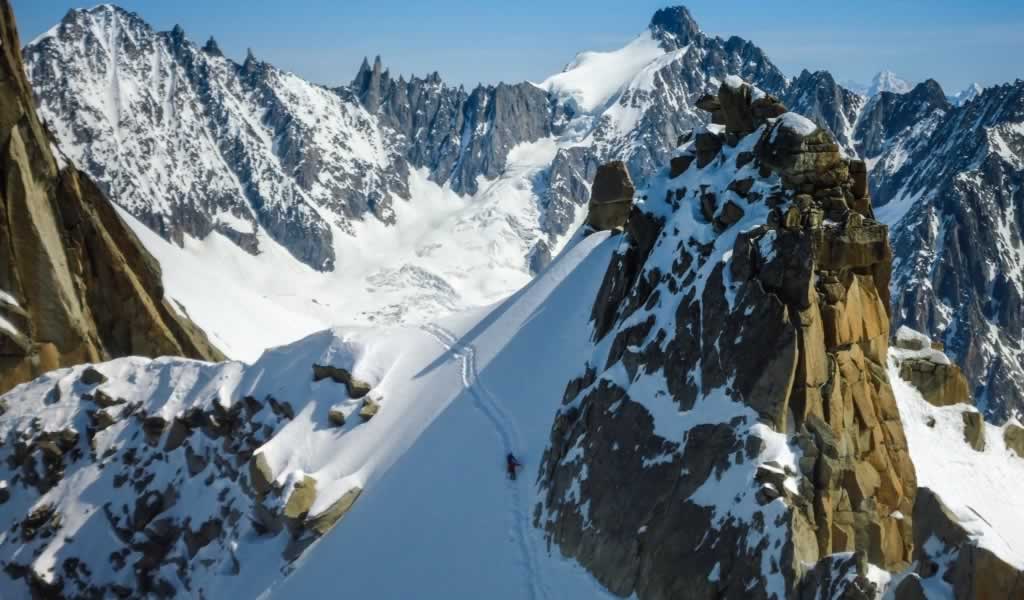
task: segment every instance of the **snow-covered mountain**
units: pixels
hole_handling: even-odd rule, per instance
[[[922,335],[902,329],[891,350],[887,284],[891,262],[887,229],[872,218],[865,175],[823,128],[781,106],[776,98],[731,76],[701,103],[718,123],[697,129],[637,194],[622,163],[602,165],[588,211],[619,220],[604,231],[583,227],[537,278],[500,304],[414,327],[331,329],[265,353],[253,363],[130,358],[54,371],[1,397],[7,411],[0,416],[0,593],[5,597],[304,597],[437,598],[808,598],[1013,598],[1024,557],[1013,541],[1023,533],[1013,508],[1024,501],[1024,428],[984,425],[955,366]],[[504,479],[504,456],[511,451],[524,465],[517,480]]]
[[[874,76],[871,83],[868,87],[866,93],[869,98],[877,95],[882,92],[890,92],[900,94],[908,92],[912,89],[913,84],[899,77],[891,71],[887,70],[882,70]]]
[[[395,79],[379,60],[365,63],[350,86],[326,90],[250,57],[241,65],[221,56],[214,42],[199,49],[179,30],[157,34],[136,15],[110,6],[69,13],[64,22],[25,48],[30,71],[43,114],[74,161],[104,185],[136,225],[136,231],[162,263],[168,291],[230,356],[252,360],[264,349],[336,323],[407,323],[496,301],[524,285],[552,259],[578,225],[599,163],[622,158],[639,186],[655,175],[679,137],[707,121],[695,102],[731,74],[742,76],[830,131],[846,154],[864,160],[880,218],[894,227],[898,256],[893,298],[913,297],[930,307],[896,312],[897,318],[946,341],[951,355],[962,364],[990,416],[1000,418],[1024,409],[1018,372],[1020,346],[1012,299],[972,311],[943,309],[966,304],[965,287],[943,288],[952,279],[947,268],[909,273],[919,256],[930,255],[939,264],[967,265],[942,255],[956,246],[931,247],[933,238],[913,232],[919,221],[904,220],[913,205],[952,178],[977,171],[981,155],[956,149],[945,136],[972,136],[971,103],[951,103],[932,79],[913,86],[884,70],[864,96],[837,83],[829,72],[803,72],[788,81],[758,47],[740,38],[712,38],[702,32],[684,7],[659,10],[638,37],[618,51],[581,53],[564,71],[537,83],[502,84],[467,90],[446,85],[439,75]],[[1001,223],[997,228],[969,225],[975,245],[984,246],[992,281],[1017,280],[1014,255],[1021,232],[1007,204],[989,203],[962,217]],[[1009,193],[999,179],[980,178],[986,196]],[[1007,132],[1016,127],[1011,111],[1000,117]],[[980,270],[956,274],[957,281],[972,281]],[[979,281],[973,293],[986,298],[989,285]],[[918,313],[947,314],[942,318],[917,319]],[[999,95],[992,87],[979,97]]]
[[[137,228],[164,266],[167,289],[230,355],[253,359],[264,349],[331,324],[412,321],[494,301],[521,287],[550,260],[577,224],[597,164],[612,157],[626,159],[636,180],[643,182],[667,159],[667,151],[682,133],[702,122],[692,103],[727,75],[735,72],[772,91],[785,87],[785,79],[757,47],[736,37],[725,40],[704,35],[684,8],[658,10],[648,29],[619,52],[581,54],[565,71],[541,83],[480,87],[469,92],[447,86],[436,76],[393,79],[378,61],[365,64],[350,87],[326,90],[249,56],[242,65],[223,57],[213,41],[200,48],[186,39],[180,28],[158,34],[133,13],[107,5],[69,13],[60,24],[24,48],[42,115],[72,159],[92,174],[126,212],[159,236]]]
[[[969,373],[977,403],[989,415],[1000,420],[1024,411],[1024,306],[1021,299],[1024,289],[1023,195],[1020,188],[1024,178],[1024,80],[1013,83],[992,87],[964,106],[948,110],[919,133],[898,144],[901,159],[885,162],[887,172],[876,198],[882,219],[893,224],[893,243],[897,258],[893,277],[894,311],[899,321],[932,333]]]
[[[978,83],[973,83],[955,95],[948,98],[950,102],[958,106],[965,104],[980,94],[981,94],[985,87]]]

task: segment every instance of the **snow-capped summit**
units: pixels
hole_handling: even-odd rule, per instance
[[[867,90],[866,95],[870,97],[878,94],[881,92],[891,92],[899,94],[908,92],[912,89],[913,84],[896,76],[896,74],[888,70],[883,70],[876,74]]]
[[[983,92],[984,88],[981,84],[974,82],[966,88],[955,95],[949,97],[949,101],[955,105],[960,106],[965,104],[976,97]]]

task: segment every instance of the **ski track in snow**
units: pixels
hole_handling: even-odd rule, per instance
[[[435,324],[420,325],[422,330],[433,338],[460,362],[463,385],[473,399],[475,405],[491,423],[501,440],[505,452],[521,456],[519,433],[514,420],[506,413],[497,399],[482,382],[477,368],[475,348],[470,344],[463,343],[451,332]],[[550,598],[534,548],[529,538],[529,507],[524,505],[519,483],[520,479],[509,482],[512,516],[515,541],[519,547],[526,573],[530,600],[546,600]]]

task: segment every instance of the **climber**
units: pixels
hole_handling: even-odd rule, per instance
[[[516,480],[516,469],[521,466],[521,464],[512,453],[508,453],[506,459],[507,467],[507,471],[508,477],[512,480]]]

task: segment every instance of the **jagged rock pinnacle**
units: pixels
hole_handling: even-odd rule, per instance
[[[210,55],[217,56],[224,56],[218,44],[213,36],[211,36],[203,47],[203,51]]]
[[[687,8],[683,6],[676,6],[659,9],[653,16],[649,27],[656,37],[661,38],[663,45],[670,44],[680,48],[687,45],[700,34],[700,28]]]

